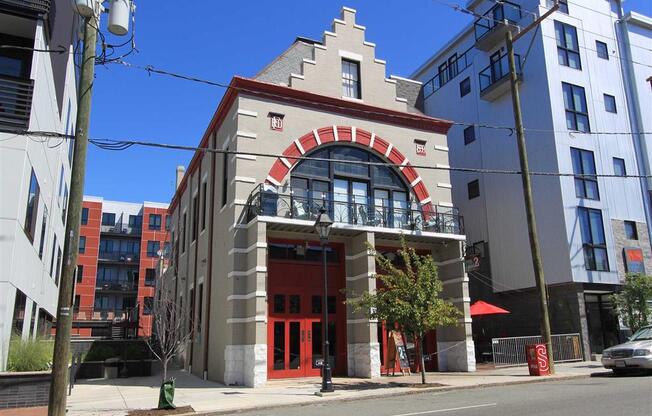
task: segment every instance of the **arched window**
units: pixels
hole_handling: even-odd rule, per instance
[[[297,164],[291,172],[291,188],[295,210],[303,212],[316,212],[325,206],[335,222],[401,228],[408,226],[410,193],[406,184],[392,167],[366,164],[365,162],[383,163],[383,160],[367,151],[356,147],[343,145],[335,145],[319,149],[308,156],[325,160],[304,160]],[[335,160],[347,160],[346,164]]]

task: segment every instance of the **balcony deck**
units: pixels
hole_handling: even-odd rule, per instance
[[[477,19],[474,24],[475,38],[476,40],[475,47],[485,52],[490,50],[505,39],[505,35],[508,30],[514,33],[518,30],[516,25],[522,18],[521,6],[507,1],[504,1],[494,6],[484,14],[482,18]]]
[[[30,79],[23,79],[0,75],[0,131],[7,131],[12,132],[28,130],[31,112],[34,81]]]
[[[493,101],[509,91],[511,87],[510,83],[508,58],[505,54],[497,61],[490,64],[479,73],[480,91],[480,98],[487,101]],[[515,54],[515,63],[518,81],[522,81],[521,59],[520,55]]]

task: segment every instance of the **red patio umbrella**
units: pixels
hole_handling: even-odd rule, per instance
[[[509,314],[510,312],[504,309],[499,307],[480,300],[471,305],[470,312],[471,316],[491,315],[496,314]]]

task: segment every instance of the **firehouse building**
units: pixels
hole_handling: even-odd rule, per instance
[[[321,247],[313,226],[316,215],[324,206],[334,221],[327,250],[329,282],[328,303],[329,358],[334,375],[366,377],[378,376],[383,368],[387,337],[384,325],[353,311],[345,302],[346,296],[375,288],[375,259],[367,250],[368,243],[389,256],[395,255],[402,234],[413,248],[431,254],[438,263],[445,296],[465,313],[456,327],[439,328],[425,340],[428,371],[474,371],[475,365],[469,308],[468,283],[463,264],[464,224],[451,200],[446,133],[452,123],[422,115],[418,108],[421,84],[404,78],[386,76],[386,62],[375,57],[375,45],[365,40],[365,27],[355,23],[355,10],[346,8],[320,42],[299,37],[290,47],[252,79],[234,77],[199,144],[201,148],[228,152],[197,151],[182,179],[177,177],[177,190],[169,209],[171,217],[172,257],[161,287],[188,311],[188,328],[193,333],[184,358],[186,367],[196,375],[227,384],[259,386],[274,378],[318,376],[321,357],[323,276]],[[301,160],[296,157],[314,157],[320,160]],[[352,161],[340,164],[326,159]],[[376,165],[356,162],[385,162]]]

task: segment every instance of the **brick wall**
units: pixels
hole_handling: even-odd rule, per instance
[[[1,373],[0,374],[0,409],[26,407],[47,406],[52,373],[48,372]]]

